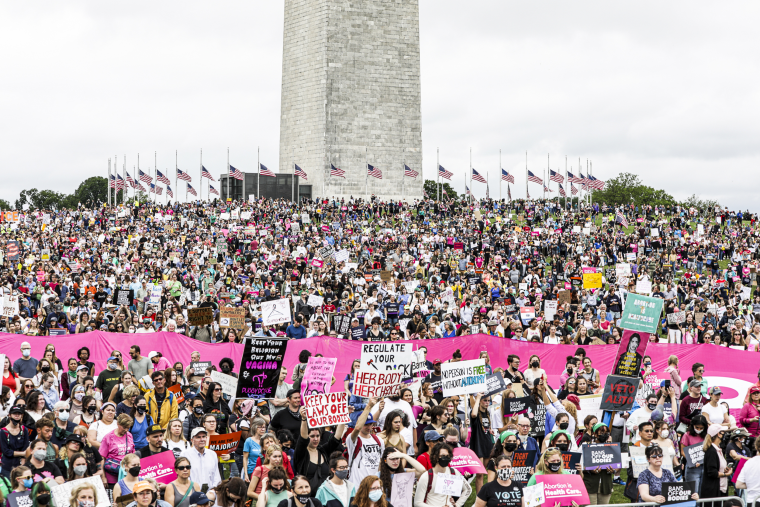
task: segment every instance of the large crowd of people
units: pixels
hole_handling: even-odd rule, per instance
[[[608,504],[616,484],[631,501],[664,503],[663,482],[694,482],[693,498],[725,498],[730,489],[750,503],[760,499],[760,381],[748,390],[741,412],[732,413],[721,399],[722,390],[703,377],[706,364],[681,365],[676,352],[667,371],[671,378],[630,411],[577,417],[582,396],[602,392],[606,374],[594,368],[590,346],[619,344],[624,330],[618,326],[627,296],[642,282],[651,283],[651,295],[664,300],[664,322],[650,340],[675,344],[704,344],[760,352],[760,295],[755,294],[760,236],[756,215],[739,211],[643,205],[562,207],[561,201],[390,202],[361,200],[220,202],[23,211],[0,221],[0,264],[4,300],[0,332],[18,335],[13,350],[4,350],[0,403],[1,501],[27,495],[36,507],[50,505],[55,486],[89,477],[102,482],[103,488],[78,483],[69,493],[71,507],[94,507],[99,505],[181,507],[214,504],[224,507],[388,507],[403,472],[414,474],[413,507],[463,507],[474,493],[476,507],[525,507],[524,489],[546,474],[581,474],[591,504]],[[352,394],[358,360],[349,371],[336,371],[334,389],[349,392],[351,424],[310,429],[302,405],[300,385],[311,352],[290,341],[300,353],[296,368],[282,368],[275,398],[264,400],[233,399],[210,377],[213,370],[234,376],[241,358],[226,358],[200,372],[190,367],[199,353],[171,365],[161,350],[113,350],[104,367],[95,366],[85,340],[74,357],[58,357],[55,345],[92,331],[128,334],[172,332],[206,343],[242,343],[250,337],[278,337],[294,340],[317,336],[369,341],[424,340],[483,334],[519,341],[578,346],[559,382],[550,382],[539,357],[510,355],[505,364],[492,364],[487,350],[481,353],[489,373],[501,372],[507,387],[500,393],[443,397],[441,364],[473,357],[437,357],[433,340],[428,347],[428,373],[418,390],[404,386],[387,398],[363,398]],[[580,450],[584,444],[619,442],[623,451],[644,446],[644,455],[627,461],[627,469],[568,469],[563,454]],[[441,493],[440,474],[464,475],[450,466],[456,448],[470,448],[488,473],[465,475],[458,497]],[[141,475],[141,459],[172,450],[177,478],[166,485]],[[545,407],[547,423],[537,431],[527,416],[503,414],[504,399],[529,395],[532,407]],[[291,322],[264,326],[260,304],[283,298],[291,300]],[[513,473],[514,453],[536,450],[527,484]],[[221,455],[209,449],[209,437],[240,432],[238,446]],[[221,309],[231,306],[244,309],[244,325],[237,330],[221,323]],[[596,267],[603,275],[600,289],[583,289],[583,267]],[[212,323],[192,326],[188,310],[211,307]],[[26,336],[50,336],[43,354],[34,354]],[[704,460],[694,465],[683,449],[703,445]],[[686,311],[685,321],[671,324],[665,315]],[[620,262],[633,266],[630,276],[616,276]],[[557,309],[547,313],[546,301],[558,301]],[[643,357],[641,378],[652,370]],[[521,308],[535,309],[526,320]]]

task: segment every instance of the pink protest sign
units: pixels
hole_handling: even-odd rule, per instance
[[[544,489],[545,501],[542,506],[549,507],[553,507],[559,502],[559,506],[570,506],[574,502],[579,505],[585,505],[589,504],[589,497],[585,485],[581,476],[572,474],[546,474],[542,475],[536,475],[536,483],[544,483]]]
[[[451,468],[458,470],[462,474],[466,473],[475,474],[486,474],[487,472],[481,461],[470,448],[466,448],[458,447],[454,449],[454,454],[450,464]]]
[[[308,362],[302,381],[301,386],[301,392],[304,396],[308,395],[323,394],[327,393],[331,384],[333,373],[338,359],[332,358],[310,356]]]
[[[169,450],[161,453],[152,455],[146,458],[142,458],[140,461],[141,468],[139,476],[143,479],[148,478],[153,478],[157,483],[167,484],[178,478],[174,468],[175,458],[173,451]]]
[[[315,258],[315,259],[312,260],[311,265],[315,267],[322,267],[324,263],[323,261]]]

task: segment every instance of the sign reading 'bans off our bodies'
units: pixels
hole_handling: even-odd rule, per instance
[[[281,339],[253,339],[246,341],[240,367],[236,398],[274,398],[279,379],[280,372],[287,347],[287,340]]]
[[[306,409],[306,417],[308,422],[309,428],[315,428],[349,423],[348,398],[348,393],[344,392],[334,393],[310,395],[304,397],[304,405]]]
[[[441,368],[441,378],[442,382],[443,396],[446,397],[484,392],[488,389],[486,383],[487,371],[485,365],[485,359],[477,359],[443,364]]]

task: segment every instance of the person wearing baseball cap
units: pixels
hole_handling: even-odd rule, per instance
[[[728,432],[727,428],[720,424],[710,424],[707,429],[707,433],[704,444],[704,457],[703,468],[712,472],[717,471],[717,477],[712,473],[703,473],[701,488],[701,498],[715,498],[727,495],[729,479],[733,473],[733,469],[722,455],[721,445]]]
[[[191,466],[190,480],[201,485],[201,489],[207,491],[207,496],[215,501],[216,497],[212,489],[222,482],[218,466],[219,462],[216,453],[212,450],[206,448],[208,441],[208,431],[203,427],[197,427],[192,430],[190,437],[191,447],[182,451],[181,456],[187,458]]]
[[[136,483],[132,489],[132,494],[133,498],[137,503],[137,507],[145,507],[156,506],[158,503],[158,492],[154,484],[147,480],[143,480]]]
[[[158,424],[153,424],[148,429],[146,433],[147,434],[148,446],[142,448],[137,453],[141,458],[145,458],[166,451],[166,450],[163,446],[165,430]]]
[[[720,400],[723,393],[719,386],[713,386],[708,389],[708,394],[710,398],[710,401],[702,407],[701,413],[706,417],[708,424],[717,424],[725,426],[727,429],[730,425],[730,420],[728,416],[728,412],[724,405],[720,404]]]

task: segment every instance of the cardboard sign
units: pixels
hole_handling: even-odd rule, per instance
[[[381,397],[392,396],[398,393],[404,375],[399,371],[382,372],[372,369],[368,369],[363,365],[356,374],[354,385],[354,395],[365,397]]]
[[[222,393],[231,397],[235,397],[237,391],[237,387],[238,379],[233,376],[222,373],[215,370],[211,370],[210,377],[212,381],[218,383],[222,388]]]
[[[396,342],[394,343],[363,343],[361,350],[361,367],[369,371],[387,372],[390,371],[400,371],[403,375],[403,379],[412,378],[413,345],[409,343],[404,343]]]
[[[696,491],[696,481],[690,481],[686,482],[662,482],[662,496],[664,496],[666,500],[663,505],[671,504],[690,501],[692,500],[692,496]]]
[[[527,412],[531,399],[530,395],[525,397],[515,398],[508,398],[504,397],[502,400],[502,404],[505,416],[511,416]]]
[[[686,459],[688,467],[693,467],[697,464],[703,465],[704,461],[704,455],[703,444],[699,443],[688,447],[684,447],[684,455]]]
[[[615,269],[616,276],[619,278],[622,277],[631,277],[631,265],[628,263],[617,263]]]
[[[211,361],[202,361],[200,362],[190,362],[190,366],[193,370],[194,375],[201,376],[205,375],[205,370],[213,365]]]
[[[531,470],[535,461],[536,450],[531,450],[529,451],[515,451],[512,460],[512,465],[513,475],[512,480],[519,483],[524,486],[526,486],[532,475]]]
[[[381,281],[386,282],[387,282],[391,281],[393,273],[391,271],[383,270],[380,273]]]
[[[448,397],[458,395],[472,394],[486,391],[486,376],[485,359],[475,359],[477,360],[461,361],[454,363],[446,363],[441,366],[441,377],[443,396]]]
[[[303,397],[303,403],[306,410],[306,417],[308,422],[309,428],[314,428],[344,424],[348,424],[350,421],[348,407],[348,393],[344,391],[337,393],[307,395]]]
[[[463,474],[467,473],[474,474],[486,474],[487,470],[480,460],[471,449],[463,447],[456,447],[454,450],[452,459],[449,466],[457,470]]]
[[[613,373],[614,375],[630,377],[638,377],[640,373],[641,364],[647,346],[649,342],[649,335],[645,333],[640,333],[626,329],[623,333],[614,365]]]
[[[503,377],[502,373],[497,372],[492,374],[487,375],[486,380],[486,387],[485,396],[491,396],[502,392],[507,389],[507,385]]]
[[[569,304],[571,303],[572,294],[571,291],[567,290],[560,290],[558,293],[558,300],[560,305]]]
[[[188,323],[192,326],[211,325],[213,321],[213,309],[210,307],[204,307],[202,308],[194,308],[188,309]]]
[[[254,338],[245,341],[244,350],[239,371],[236,398],[253,398],[257,399],[266,398],[274,398],[287,345],[287,340],[282,339]]]
[[[602,444],[582,444],[583,464],[584,470],[594,470],[599,468],[608,469],[618,469],[622,467],[620,443],[606,443]]]
[[[241,431],[232,433],[215,435],[208,437],[208,449],[214,451],[219,456],[226,454],[230,454],[239,444],[241,436]]]
[[[245,309],[241,307],[240,308],[222,307],[220,310],[220,320],[219,324],[220,328],[242,329],[245,323]]]
[[[141,458],[140,463],[140,471],[139,476],[144,479],[151,478],[162,484],[167,484],[178,478],[174,467],[175,459],[173,451],[168,450],[167,451],[152,455],[145,458]]]
[[[90,477],[66,482],[59,485],[53,481],[54,485],[50,491],[52,498],[52,505],[65,506],[70,505],[71,493],[78,487],[85,484],[93,486],[96,493],[98,501],[95,507],[110,507],[109,497],[99,476]]]
[[[536,482],[543,483],[544,487],[545,501],[544,505],[548,507],[554,507],[558,501],[560,506],[571,506],[574,502],[579,505],[585,505],[589,504],[589,497],[581,475],[563,474],[546,474],[536,476]]]
[[[261,303],[262,319],[263,325],[270,326],[283,323],[290,323],[291,321],[290,299],[286,298],[276,300],[263,302]]]
[[[448,496],[457,497],[461,496],[464,480],[463,476],[446,473],[438,473],[436,478],[434,492],[437,494]]]
[[[639,382],[639,377],[632,377],[612,375],[608,375],[606,379],[600,409],[607,411],[630,411],[635,400]]]
[[[679,312],[674,312],[667,315],[667,320],[668,324],[678,324],[685,323],[686,317],[686,311],[681,311]]]
[[[301,382],[301,396],[323,394],[327,393],[332,382],[333,373],[337,362],[337,358],[330,358],[310,356]]]
[[[659,321],[662,311],[664,300],[633,293],[629,293],[626,299],[625,305],[619,326],[627,330],[638,331],[652,334],[657,332]]]

